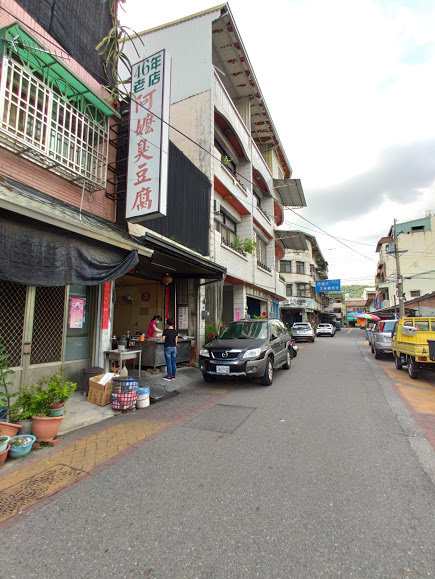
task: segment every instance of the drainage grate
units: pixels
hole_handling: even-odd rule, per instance
[[[257,408],[237,406],[217,404],[210,408],[183,425],[186,427],[231,434],[253,413]]]
[[[74,482],[80,477],[86,474],[85,472],[60,464],[41,473],[37,474],[14,485],[0,492],[0,522],[31,506],[38,501],[51,495],[62,488]]]

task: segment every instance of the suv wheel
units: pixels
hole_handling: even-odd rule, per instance
[[[381,352],[375,348],[374,349],[374,354],[376,359],[380,359],[381,357]]]
[[[271,385],[273,381],[273,368],[272,361],[270,357],[268,357],[266,363],[265,371],[263,375],[260,379],[261,384],[267,386]]]
[[[286,361],[283,365],[282,368],[288,370],[286,369],[290,369],[291,365],[291,354],[289,350],[290,349],[287,349],[286,354]]]
[[[205,382],[213,382],[217,379],[216,378],[214,375],[206,374],[208,373],[203,373],[203,378]]]
[[[315,337],[312,337],[311,340],[311,342],[314,342],[315,341]]]

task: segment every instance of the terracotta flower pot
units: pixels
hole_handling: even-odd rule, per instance
[[[8,444],[7,449],[0,453],[0,465],[1,467],[4,463],[8,454],[10,448],[10,444],[9,446]]]
[[[2,435],[12,437],[18,434],[18,432],[21,428],[21,425],[7,422],[0,421],[0,427],[1,433]]]
[[[34,436],[36,436],[36,442],[51,442],[57,435],[63,416],[56,417],[36,416],[32,417],[33,422],[33,426],[32,431]]]

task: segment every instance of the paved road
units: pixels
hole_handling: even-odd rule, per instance
[[[247,382],[224,381],[206,391],[199,381],[177,399],[210,396],[190,417],[181,413],[178,421],[134,446],[134,450],[102,468],[2,531],[0,537],[3,552],[0,577],[61,577],[238,578],[309,578],[316,577],[397,578],[432,577],[435,569],[434,451],[430,444],[430,423],[418,421],[428,407],[416,407],[412,395],[409,400],[399,388],[432,391],[433,381],[406,386],[406,376],[389,375],[390,361],[374,361],[359,330],[341,331],[333,338],[323,338],[303,346],[290,371],[278,370],[271,388]],[[154,405],[170,416],[172,400]],[[125,431],[138,418],[125,417]]]

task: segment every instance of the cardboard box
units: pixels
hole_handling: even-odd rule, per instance
[[[104,406],[110,404],[112,400],[112,387],[111,378],[113,377],[113,373],[106,373],[93,377],[89,379],[88,402],[101,406]]]

